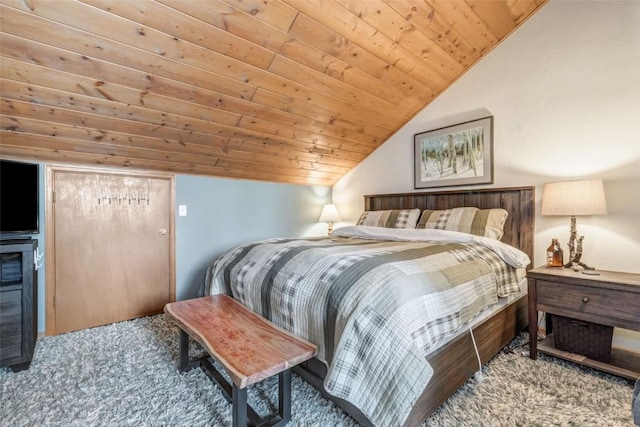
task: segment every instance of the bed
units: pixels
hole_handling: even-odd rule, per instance
[[[496,240],[437,230],[427,230],[429,239],[406,237],[418,234],[417,230],[389,230],[391,238],[381,229],[370,227],[348,227],[325,239],[274,239],[258,244],[253,242],[234,248],[213,262],[207,273],[206,293],[228,293],[278,325],[319,345],[320,355],[296,368],[299,374],[363,425],[418,425],[478,370],[478,357],[484,364],[526,326],[526,296],[520,293],[524,269],[532,255],[534,189],[530,187],[381,195],[365,196],[364,212],[374,219],[381,212],[403,212],[400,217],[392,217],[392,221],[402,223],[404,212],[413,209],[441,212],[449,208],[473,207],[485,210],[503,209],[508,215],[501,230],[502,240],[523,252],[497,247]],[[497,276],[504,276],[506,285],[498,289],[500,305],[487,316],[485,308],[499,301],[485,288]],[[454,309],[433,310],[432,299],[454,300]],[[442,339],[463,324],[474,333],[457,332],[445,345]],[[438,294],[432,288],[414,296],[428,283],[437,283]],[[417,277],[418,283],[406,288],[409,275]],[[418,254],[413,259],[398,261],[398,255]],[[444,265],[442,271],[431,268],[435,259]],[[379,386],[373,387],[363,381],[373,378]],[[496,258],[518,260],[508,265]],[[381,260],[390,265],[390,270],[382,270]],[[405,329],[412,331],[410,337],[401,336]],[[481,311],[484,315],[481,321],[474,318]],[[394,337],[392,341],[380,339],[386,335]],[[479,254],[487,259],[476,259]],[[320,269],[325,264],[332,268]]]
[[[640,425],[640,377],[635,383],[634,389],[632,397],[632,413],[634,422],[636,425]]]

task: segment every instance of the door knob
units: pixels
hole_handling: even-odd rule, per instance
[[[168,230],[163,228],[159,230],[159,234],[165,236],[163,235],[167,235],[168,231]]]

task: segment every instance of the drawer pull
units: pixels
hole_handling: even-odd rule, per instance
[[[589,327],[590,324],[586,322],[573,320],[571,321],[571,325],[579,327]]]
[[[583,303],[587,303],[589,302],[589,298],[587,297],[583,297],[582,300]]]

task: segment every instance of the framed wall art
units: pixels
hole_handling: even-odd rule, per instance
[[[414,185],[415,189],[493,183],[493,116],[479,119],[441,128],[420,133],[414,135]]]

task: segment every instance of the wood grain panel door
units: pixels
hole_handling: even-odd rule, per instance
[[[172,178],[152,176],[54,170],[51,175],[53,184],[52,207],[55,294],[52,302],[52,315],[47,317],[47,333],[57,334],[111,323],[160,312],[166,303],[172,299],[172,238],[171,232],[172,212]],[[54,325],[54,331],[49,326],[50,320]]]

